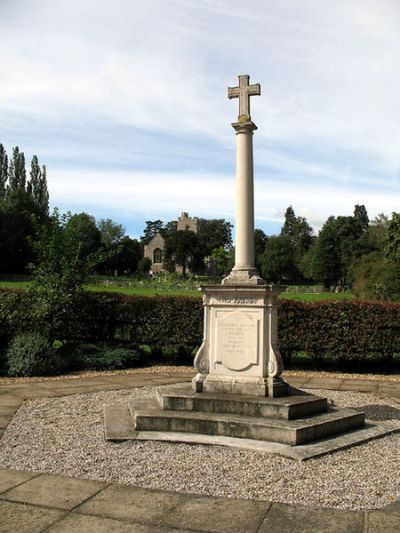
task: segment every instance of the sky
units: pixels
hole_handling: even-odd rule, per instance
[[[238,101],[227,99],[227,87],[237,85],[239,74],[250,74],[250,83],[261,83],[261,96],[251,97],[251,116],[258,128],[254,135],[255,204],[255,225],[269,234],[279,233],[286,208],[290,205],[318,231],[329,216],[351,215],[355,204],[365,204],[371,220],[378,214],[399,211],[400,151],[400,0],[161,0],[0,0],[0,140],[9,154],[17,144],[29,161],[34,153],[46,165],[51,206],[66,211],[90,213],[97,218],[110,218],[124,225],[130,237],[141,236],[146,219],[176,220],[182,210],[203,218],[224,218],[235,223],[235,133],[231,126],[238,114]]]

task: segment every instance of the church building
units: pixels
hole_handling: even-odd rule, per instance
[[[151,269],[154,274],[159,273],[164,271],[163,265],[165,244],[164,237],[158,232],[144,248],[144,256],[150,258],[152,264]],[[177,230],[189,230],[198,234],[199,220],[197,217],[189,217],[188,212],[182,212],[177,222]]]

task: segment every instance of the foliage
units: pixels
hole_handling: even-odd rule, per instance
[[[163,221],[159,220],[151,221],[146,221],[145,224],[146,224],[143,235],[142,240],[142,244],[147,244],[154,238],[157,233],[163,233],[164,228],[164,224]]]
[[[370,298],[380,300],[393,301],[400,300],[400,262],[390,262],[384,259],[383,255],[380,251],[375,251],[361,257],[352,267],[353,288],[357,295],[363,298]]]
[[[56,374],[60,368],[60,361],[57,352],[52,347],[47,339],[38,333],[25,333],[17,336],[12,340],[7,352],[8,368],[8,374],[11,376],[32,376]]]
[[[387,233],[385,241],[385,254],[388,260],[394,262],[400,262],[400,213],[392,213],[392,217],[387,226]]]
[[[37,261],[33,269],[34,281],[28,292],[30,306],[32,315],[31,319],[34,324],[50,338],[56,338],[66,319],[71,314],[76,302],[77,296],[88,273],[88,268],[80,256],[80,245],[78,240],[72,239],[65,229],[68,222],[66,217],[60,217],[57,211],[55,210],[47,225],[41,227],[39,239],[36,243]]]
[[[200,248],[199,238],[193,231],[187,230],[179,230],[166,236],[165,251],[165,261],[170,271],[175,271],[176,265],[181,266],[183,277],[185,277],[188,267],[193,272],[198,272],[204,266],[202,261],[203,257]]]
[[[312,241],[312,233],[313,231],[311,227],[307,222],[305,218],[300,216],[296,217],[295,213],[292,206],[289,206],[285,213],[285,221],[281,231],[281,235],[289,237],[291,241],[295,253],[298,259],[310,248]]]
[[[107,370],[131,368],[138,365],[141,359],[139,351],[124,347],[118,347],[101,344],[81,344],[74,348],[72,365],[77,369],[92,370]]]
[[[126,229],[122,224],[119,224],[108,218],[106,219],[100,219],[97,223],[97,227],[100,233],[101,243],[106,250],[108,250],[115,246],[119,244],[125,235]]]
[[[138,265],[138,269],[137,269],[139,274],[148,274],[151,268],[152,264],[151,259],[148,257],[142,257],[139,262]]]
[[[255,262],[255,266],[260,273],[262,269],[262,257],[265,251],[266,246],[268,239],[267,235],[260,229],[255,229],[254,234],[254,242]]]
[[[215,266],[217,275],[221,277],[226,276],[231,270],[233,266],[234,260],[233,254],[233,250],[228,251],[222,246],[213,250],[211,256],[214,261]]]
[[[101,245],[101,234],[98,228],[97,229],[95,218],[88,214],[84,212],[67,217],[65,225],[65,233],[67,241],[77,243],[79,247],[79,256],[82,262],[92,257],[99,249]]]
[[[283,301],[280,310],[279,332],[280,348],[284,358],[289,359],[294,352],[301,351],[305,352],[317,363],[323,364],[328,361],[335,361],[342,363],[350,361],[367,362],[372,359],[384,361],[389,361],[395,353],[400,352],[400,305],[396,304],[341,301],[342,302],[325,302],[309,304],[290,301]]]
[[[287,236],[273,236],[268,239],[264,253],[261,259],[261,272],[263,277],[270,282],[281,282],[295,279],[297,272],[294,260],[294,251],[291,239]]]
[[[232,249],[232,224],[224,219],[211,219],[207,220],[202,218],[199,219],[198,234],[200,252],[203,257],[210,256],[214,250],[221,247],[227,250]]]

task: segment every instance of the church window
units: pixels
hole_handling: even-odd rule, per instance
[[[154,251],[153,256],[153,263],[162,263],[162,251],[160,248],[156,248]]]

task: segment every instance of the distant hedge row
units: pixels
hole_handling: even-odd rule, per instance
[[[281,353],[287,361],[294,352],[304,351],[316,361],[332,360],[337,361],[372,359],[389,361],[395,353],[400,353],[400,304],[345,301],[335,302],[303,303],[286,300],[281,303],[279,314],[279,338]],[[143,297],[88,292],[82,294],[60,330],[53,333],[54,337],[61,340],[77,342],[93,342],[102,341],[124,343],[133,348],[146,344],[154,348],[176,347],[189,350],[200,345],[203,333],[203,316],[201,299],[185,297]],[[0,290],[0,347],[4,346],[18,333],[41,329],[32,321],[28,293],[21,291]]]

